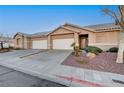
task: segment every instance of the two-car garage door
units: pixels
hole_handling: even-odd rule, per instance
[[[71,46],[71,45],[74,41],[74,39],[72,38],[68,38],[70,39],[53,39],[52,42],[52,48],[55,49],[73,49]],[[35,40],[33,41],[32,42],[32,48],[35,49],[48,49],[47,46],[47,40]]]
[[[47,40],[36,40],[32,41],[32,48],[35,49],[47,49]]]
[[[71,46],[71,45],[74,41],[74,39],[57,39],[53,40],[53,49],[73,49]]]

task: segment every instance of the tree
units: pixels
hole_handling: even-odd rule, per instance
[[[4,47],[4,43],[10,42],[9,41],[9,36],[7,35],[5,36],[4,34],[0,33],[0,48],[3,49]]]
[[[117,11],[116,12],[108,8],[104,8],[103,7],[102,12],[108,15],[114,19],[117,26],[118,24],[120,27],[120,32],[119,36],[120,34],[119,39],[119,49],[116,62],[119,63],[123,63],[124,61],[124,5],[120,5],[117,7]]]

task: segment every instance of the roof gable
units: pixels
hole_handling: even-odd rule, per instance
[[[73,30],[67,27],[61,26],[58,27],[53,30],[53,31],[48,34],[48,35],[53,33],[59,30],[60,29],[65,29],[65,31],[69,32],[67,33],[72,33],[77,32],[78,34],[78,31]],[[60,33],[62,34],[61,31]]]
[[[30,34],[23,33],[21,32],[17,32],[13,37],[14,39],[17,35],[21,35],[25,37],[30,37]]]

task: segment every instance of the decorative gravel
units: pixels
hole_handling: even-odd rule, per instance
[[[90,60],[86,55],[86,53],[82,53],[81,56],[82,57],[76,57],[72,54],[61,64],[71,66],[82,68],[93,70],[103,71],[105,72],[109,72],[113,73],[122,74],[124,75],[124,64],[122,63],[123,64],[116,63],[117,53],[114,53],[105,52],[98,54],[94,59]],[[79,61],[76,61],[80,59],[83,60],[83,63],[77,62]]]

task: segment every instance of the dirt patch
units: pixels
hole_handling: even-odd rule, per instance
[[[116,63],[117,53],[113,53],[105,52],[106,53],[101,53],[94,58],[95,59],[90,60],[86,55],[86,53],[83,53],[81,56],[82,60],[83,58],[84,63],[82,64],[79,63],[79,61],[78,63],[76,59],[78,59],[78,57],[75,57],[75,56],[71,54],[62,64],[65,65],[77,67],[82,68],[93,70],[103,71],[106,72],[110,72],[119,74],[123,74],[124,76],[124,64],[118,64]]]
[[[11,51],[8,49],[0,49],[0,53],[3,53]]]

